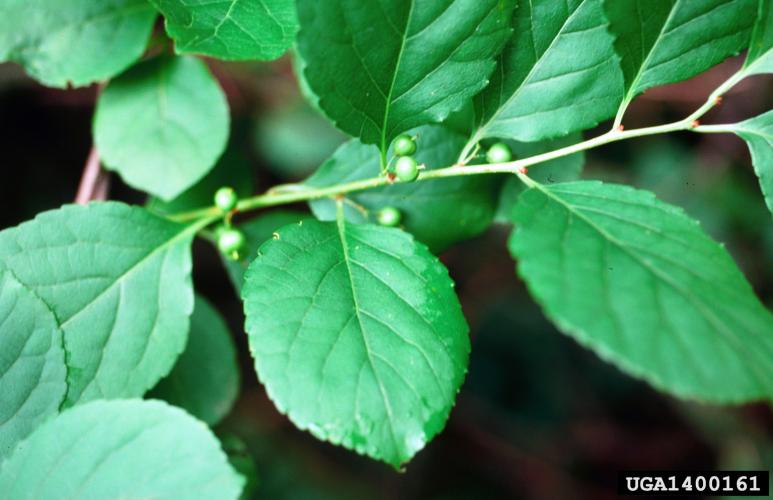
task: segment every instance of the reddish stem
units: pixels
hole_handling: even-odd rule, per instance
[[[108,196],[109,186],[109,174],[102,169],[99,154],[95,147],[92,147],[85,165],[76,197],[75,202],[79,204],[86,204],[90,201],[95,200],[106,200]]]

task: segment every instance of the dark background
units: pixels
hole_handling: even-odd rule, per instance
[[[241,308],[215,251],[205,242],[197,242],[194,277],[197,289],[211,300],[228,320],[240,349],[243,391],[231,416],[215,430],[244,463],[254,460],[259,480],[255,498],[290,499],[356,499],[615,498],[616,472],[622,469],[770,469],[773,463],[773,414],[766,404],[720,407],[675,400],[618,371],[555,330],[529,298],[504,245],[510,228],[495,225],[486,234],[452,248],[441,257],[454,277],[471,329],[473,349],[469,373],[445,431],[411,462],[404,473],[324,443],[296,429],[276,411],[257,382],[246,346]],[[773,220],[765,208],[744,142],[734,136],[682,133],[620,142],[589,152],[584,177],[627,183],[654,191],[664,200],[682,206],[727,247],[766,304],[773,307]],[[90,127],[96,88],[62,91],[43,88],[25,77],[17,66],[0,65],[0,159],[4,174],[0,183],[0,229],[18,224],[41,211],[72,202],[91,143]],[[210,63],[229,97],[233,120],[228,161],[248,162],[258,192],[278,183],[296,180],[311,172],[344,138],[304,103],[298,92],[288,59],[269,64],[254,65]],[[627,128],[664,123],[686,116],[741,64],[736,58],[693,80],[647,92],[632,105],[624,120]],[[705,123],[735,122],[772,109],[773,79],[763,76],[744,81],[725,98],[721,107],[704,118]],[[111,198],[144,204],[144,196],[124,186],[116,176],[111,177]]]

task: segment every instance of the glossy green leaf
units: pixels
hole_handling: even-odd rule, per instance
[[[552,184],[573,181],[578,179],[585,163],[585,153],[579,152],[568,156],[564,156],[532,166],[529,170],[530,177],[539,183]],[[534,143],[525,143],[513,141],[507,141],[516,159],[523,159],[582,142],[582,133],[573,133],[566,137],[554,140]],[[496,217],[496,222],[512,223],[512,212],[518,198],[524,192],[524,184],[515,175],[509,175],[503,185],[500,194]]]
[[[338,147],[348,138],[315,110],[299,99],[296,105],[287,104],[259,117],[255,131],[255,147],[267,159],[267,167],[280,178],[295,181],[302,179],[313,173],[315,169],[332,155]]]
[[[605,7],[610,23],[610,29],[616,36],[615,48],[620,56],[626,85],[626,93],[622,105],[623,110],[637,95],[652,87],[685,80],[702,72],[748,46],[750,33],[755,17],[758,0],[605,0]]]
[[[217,311],[207,300],[200,296],[196,296],[195,305],[190,322],[190,330],[187,345],[171,372],[152,390],[151,397],[164,400],[183,409],[211,426],[221,421],[230,411],[239,393],[240,378],[235,345],[226,323]]]
[[[221,441],[222,448],[228,457],[230,465],[241,475],[244,480],[244,484],[241,496],[241,500],[247,500],[255,498],[258,487],[261,487],[261,496],[267,496],[259,477],[255,461],[248,446],[242,439],[231,433],[219,433],[218,436]]]
[[[166,30],[175,41],[175,48],[178,53],[190,53],[206,55],[225,60],[271,60],[280,57],[292,44],[297,28],[294,0],[150,0],[162,13],[166,20]]]
[[[138,59],[145,49],[156,14],[146,0],[0,0],[0,61],[15,61],[22,65],[31,76],[46,85],[54,87],[81,86],[112,77],[120,73]]]
[[[515,34],[500,56],[490,85],[475,100],[478,125],[474,140],[490,137],[507,138],[530,142],[564,136],[572,132],[589,128],[614,114],[623,92],[622,77],[600,0],[535,0],[520,2],[514,16],[513,23]]]
[[[191,57],[167,57],[161,56],[138,65],[109,84],[99,98],[94,123],[94,135],[97,147],[107,168],[118,172],[127,184],[168,201],[192,186],[211,170],[225,149],[229,133],[229,111],[225,95],[203,62]]]
[[[455,242],[470,238],[481,233],[491,224],[497,206],[496,193],[501,180],[493,176],[470,176],[394,185],[349,194],[349,199],[369,210],[367,216],[353,205],[346,205],[345,212],[348,220],[358,223],[375,220],[375,213],[383,207],[392,206],[401,211],[404,228],[430,247],[434,252],[439,252]],[[312,186],[319,187],[379,176],[378,148],[353,140],[338,148],[337,152],[305,183]],[[442,126],[432,125],[416,129],[410,132],[418,136],[418,148],[415,158],[430,170],[454,165],[465,142],[465,137]],[[335,216],[335,203],[328,199],[311,201],[312,212],[322,220],[333,220]]]
[[[57,413],[66,391],[66,372],[61,331],[51,310],[30,290],[17,281],[9,271],[3,271],[0,262],[0,392],[2,399],[0,406],[0,462],[8,455],[16,443],[25,437],[45,420]]]
[[[319,438],[354,450],[397,467],[406,462],[443,428],[466,370],[470,345],[465,321],[446,269],[426,248],[398,229],[345,223],[342,218],[335,222],[308,221],[284,227],[264,245],[248,271],[242,294],[245,303],[246,327],[258,374],[276,406],[298,426]]]
[[[759,0],[757,16],[757,20],[752,32],[749,48],[743,70],[746,75],[769,73],[773,73],[773,2],[770,0]]]
[[[186,343],[189,316],[193,308],[190,245],[196,228],[179,225],[157,217],[143,209],[114,202],[106,202],[80,206],[71,205],[39,214],[34,220],[0,232],[0,260],[22,285],[46,304],[56,317],[64,334],[68,389],[65,406],[94,399],[140,396],[170,370]]]
[[[509,22],[514,0],[388,0],[377,2],[364,2],[360,0],[299,0],[298,5],[301,28],[298,37],[298,48],[306,64],[305,75],[312,90],[320,99],[320,106],[339,128],[369,144],[377,144],[383,152],[397,134],[421,125],[440,122],[484,87],[494,66],[494,57],[510,34]]]
[[[251,261],[256,257],[259,247],[273,236],[275,231],[284,226],[299,222],[310,217],[307,213],[287,210],[277,210],[260,215],[242,224],[238,224],[238,229],[244,233],[247,242],[246,246],[240,253],[241,259],[233,260],[224,257],[223,261],[232,283],[237,292],[241,291],[245,273]]]
[[[746,141],[751,153],[754,170],[758,177],[767,207],[773,214],[773,111],[769,111],[759,116],[739,123],[721,127],[728,131],[733,132]]]
[[[39,428],[21,444],[0,470],[0,490],[5,498],[20,500],[77,498],[81,500],[160,498],[191,499],[238,499],[244,481],[231,467],[217,440],[205,425],[178,409],[159,401],[116,400],[93,402],[68,410]]]
[[[657,200],[652,193],[618,185],[605,185],[598,182],[578,182],[538,186],[523,193],[514,212],[515,230],[510,241],[510,250],[518,260],[518,272],[546,313],[562,330],[627,372],[677,396],[717,402],[738,402],[773,398],[773,315],[762,305],[726,250],[707,236],[698,224],[680,209]]]

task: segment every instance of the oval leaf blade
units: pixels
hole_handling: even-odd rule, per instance
[[[677,208],[657,200],[652,193],[622,186],[587,181],[545,186],[539,185],[523,193],[514,211],[515,230],[510,241],[511,252],[518,260],[518,272],[546,313],[565,332],[627,372],[645,379],[659,388],[679,396],[719,402],[739,402],[773,397],[773,315],[764,308],[726,251],[706,235],[697,223]]]
[[[421,125],[440,122],[486,86],[488,76],[494,68],[494,57],[511,32],[509,24],[514,0],[390,0],[375,2],[355,0],[300,0],[298,6],[301,28],[298,37],[298,49],[306,65],[305,74],[312,91],[320,98],[319,105],[339,128],[369,144],[377,144],[384,153],[392,139],[402,132]]]
[[[71,0],[54,2],[43,0],[1,0],[0,5],[3,14],[0,18],[0,61],[15,61],[22,65],[31,76],[46,85],[54,87],[83,86],[115,76],[127,68],[143,54],[157,13],[145,0]]]
[[[519,2],[513,20],[514,36],[499,56],[491,84],[475,99],[476,113],[478,123],[473,142],[489,137],[498,137],[530,142],[559,137],[594,126],[614,113],[623,91],[622,77],[614,50],[612,37],[607,31],[607,22],[602,10],[601,0],[535,0]]]
[[[400,467],[443,428],[466,371],[469,349],[468,329],[446,268],[425,248],[403,231],[368,225],[353,225],[340,220],[336,223],[311,220],[279,229],[276,238],[264,244],[248,271],[242,294],[245,304],[246,326],[257,372],[277,407],[302,429],[307,429],[317,437]]]
[[[758,0],[706,0],[698,2],[686,0],[604,0],[611,31],[616,36],[615,47],[620,57],[626,84],[626,93],[623,103],[623,108],[639,94],[650,88],[689,79],[748,46],[750,33],[757,9]]]
[[[116,400],[93,402],[68,410],[39,428],[17,448],[0,470],[0,489],[7,498],[21,499],[54,498],[102,499],[111,498],[135,498],[238,499],[244,480],[231,468],[218,442],[206,426],[183,412],[160,401]]]
[[[94,135],[96,144],[106,168],[117,171],[127,184],[168,201],[182,193],[206,175],[214,166],[225,149],[229,133],[229,111],[225,95],[203,62],[193,57],[158,57],[138,65],[111,82],[104,90],[98,101],[94,122]]]
[[[155,216],[143,209],[114,202],[106,202],[80,206],[71,205],[40,214],[33,220],[0,233],[0,261],[15,278],[44,302],[55,315],[64,334],[68,389],[65,406],[97,398],[139,397],[170,370],[186,343],[189,318],[193,305],[190,246],[196,227],[176,224]]]

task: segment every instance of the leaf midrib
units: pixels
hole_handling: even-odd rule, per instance
[[[416,0],[411,0],[409,9],[402,35],[401,44],[389,88],[386,96],[384,117],[381,129],[381,151],[386,153],[387,147],[387,128],[392,102],[392,98],[396,83],[403,55],[408,37],[408,32],[411,22],[414,6]]]
[[[394,418],[393,412],[383,384],[376,369],[362,318],[353,276],[353,271],[350,262],[349,250],[346,238],[346,223],[341,210],[339,210],[336,219],[338,234],[341,243],[345,265],[347,270],[347,276],[349,281],[354,308],[362,340],[364,344],[369,366],[378,385],[386,413],[387,411],[390,434],[395,447],[395,453],[399,461],[401,456],[399,444],[397,440],[393,422]]]

